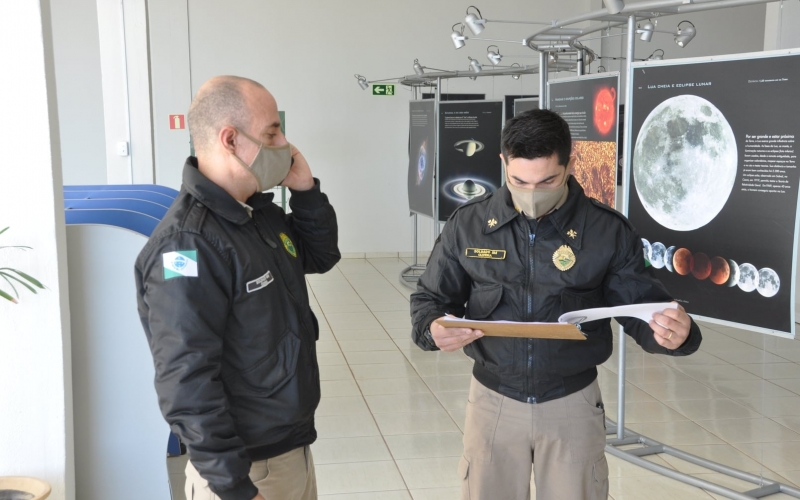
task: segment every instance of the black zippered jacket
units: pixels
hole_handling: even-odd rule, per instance
[[[258,492],[248,475],[252,461],[268,459],[315,441],[314,413],[320,400],[320,384],[315,342],[319,333],[317,321],[310,308],[305,279],[307,273],[325,273],[340,260],[336,214],[315,179],[315,187],[308,191],[291,193],[289,216],[273,202],[273,194],[256,193],[246,202],[253,208],[252,219],[242,205],[198,170],[196,157],[189,157],[184,168],[182,190],[136,260],[135,270],[139,313],[155,363],[155,385],[162,413],[173,431],[187,447],[193,465],[221,500],[251,500]]]
[[[626,218],[612,209],[586,196],[576,179],[570,178],[568,198],[562,207],[532,224],[513,208],[509,190],[505,185],[494,193],[472,200],[457,210],[446,224],[437,242],[411,301],[414,342],[424,350],[437,350],[429,331],[431,322],[447,313],[468,319],[555,322],[562,313],[588,308],[673,301],[671,296],[645,265],[642,241]],[[605,362],[613,352],[610,318],[581,324],[586,341],[484,337],[465,346],[464,352],[475,360],[473,376],[485,386],[515,400],[536,403],[557,399],[578,391],[589,385],[597,376],[596,366]],[[695,352],[702,341],[699,327],[693,322],[689,336],[681,347],[672,351],[658,345],[648,323],[634,318],[615,318],[646,352],[673,355],[686,355]],[[567,271],[558,270],[554,262],[554,253],[565,244],[575,255],[575,265]],[[500,250],[492,253],[474,250]]]

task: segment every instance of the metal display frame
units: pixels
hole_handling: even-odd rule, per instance
[[[536,102],[539,106],[541,109],[541,105],[539,97],[534,97],[536,98],[523,98],[515,99],[514,102],[514,116],[518,115],[517,114],[516,111],[516,103],[519,102]]]

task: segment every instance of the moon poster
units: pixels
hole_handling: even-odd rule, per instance
[[[701,319],[784,336],[795,336],[795,284],[798,220],[798,187],[797,140],[800,136],[800,56],[777,52],[708,59],[638,63],[633,66],[633,100],[629,107],[632,138],[627,156],[631,157],[628,217],[643,239],[645,263],[689,313]]]
[[[561,115],[569,124],[573,142],[573,152],[575,162],[571,173],[583,188],[587,196],[591,197],[613,208],[616,200],[618,121],[618,99],[619,73],[604,73],[600,75],[582,76],[575,78],[560,79],[548,83],[549,101],[549,109]]]
[[[432,100],[425,101],[410,101],[408,189],[409,207],[410,211],[429,217],[434,217],[433,202],[433,181],[435,170],[435,104]]]
[[[439,138],[439,220],[446,221],[457,208],[471,199],[494,191],[502,185],[501,136],[504,119],[503,101],[454,101],[440,103]]]

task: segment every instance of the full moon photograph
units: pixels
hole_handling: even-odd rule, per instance
[[[673,260],[675,252],[677,248],[676,246],[671,246],[667,248],[665,256],[665,266],[670,272],[674,272]]]
[[[746,263],[740,266],[740,276],[738,284],[740,289],[746,292],[752,292],[758,287],[759,279],[759,274],[757,269],[752,264]]]
[[[633,169],[636,191],[645,209],[654,220],[666,228],[678,231],[693,231],[708,224],[721,212],[731,193],[737,176],[738,159],[737,144],[731,127],[725,117],[710,101],[694,95],[681,95],[665,100],[651,112],[642,125],[634,148]]]
[[[773,269],[767,268],[763,268],[758,271],[758,285],[757,289],[760,294],[765,297],[772,297],[776,295],[780,288],[780,280],[778,275]]]
[[[665,265],[666,249],[665,245],[659,242],[657,242],[652,244],[651,249],[651,264],[654,268],[659,269],[663,268]]]
[[[652,263],[652,247],[650,243],[647,239],[642,238],[643,248],[644,252],[644,256],[647,261]]]

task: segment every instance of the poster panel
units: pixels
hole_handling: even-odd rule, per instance
[[[435,121],[435,101],[410,101],[409,141],[408,190],[409,211],[429,217],[434,218],[433,193],[433,188],[435,168],[435,136],[436,132]]]
[[[632,136],[626,156],[630,158],[628,217],[644,239],[645,258],[658,277],[688,312],[701,319],[784,336],[795,336],[795,282],[798,218],[797,139],[800,135],[800,56],[785,51],[652,63],[637,63],[632,67],[633,98],[628,110]]]
[[[439,172],[438,183],[439,221],[446,221],[457,208],[471,199],[494,191],[502,185],[501,134],[504,120],[503,101],[464,101],[462,102],[441,102],[439,113]]]
[[[619,73],[604,73],[600,75],[590,75],[564,79],[548,82],[549,109],[561,115],[569,124],[573,142],[573,151],[575,162],[571,173],[584,189],[587,196],[591,197],[613,208],[616,204],[616,196],[618,151],[618,103]]]
[[[514,117],[526,111],[534,109],[539,109],[539,97],[529,98],[516,99],[514,102]]]

